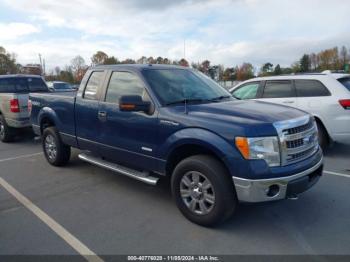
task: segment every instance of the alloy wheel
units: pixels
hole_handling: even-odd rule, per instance
[[[208,178],[203,174],[199,172],[195,171],[190,171],[185,174],[182,178],[180,184],[180,193],[183,201],[188,208],[194,213],[200,215],[204,215],[209,213],[213,208],[215,204],[215,194],[213,186]]]
[[[51,160],[55,160],[57,155],[57,148],[55,140],[55,138],[50,134],[46,136],[45,141],[45,150],[49,159]]]

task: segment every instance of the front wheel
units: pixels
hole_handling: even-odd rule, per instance
[[[63,143],[56,128],[54,127],[49,127],[44,130],[42,140],[42,145],[45,157],[50,164],[54,166],[63,166],[69,161],[71,152],[70,147],[64,144]]]
[[[172,191],[173,196],[178,207],[184,216],[194,223],[205,226],[212,226],[222,222],[227,219],[233,214],[238,202],[236,196],[233,182],[222,163],[210,156],[206,155],[197,155],[185,159],[177,165],[173,173],[171,181]]]

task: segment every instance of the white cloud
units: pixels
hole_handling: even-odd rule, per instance
[[[69,63],[74,56],[80,54],[89,62],[91,55],[98,50],[102,50],[121,59],[128,58],[136,59],[142,56],[165,56],[171,59],[180,59],[183,55],[183,42],[186,38],[186,58],[194,62],[206,59],[229,66],[245,62],[251,62],[258,66],[267,61],[289,65],[306,52],[317,51],[337,45],[347,45],[350,41],[348,31],[350,2],[341,0],[326,1],[322,0],[279,0],[181,0],[177,1],[159,0],[118,0],[69,0],[56,1],[52,0],[3,0],[6,7],[25,16],[35,25],[39,25],[42,30],[40,40],[32,38],[23,43],[17,38],[26,33],[34,33],[33,28],[26,30],[11,30],[2,45],[7,49],[17,53],[20,62],[35,60],[39,51],[43,54],[50,65],[63,65]],[[58,35],[52,34],[53,29]]]
[[[0,23],[0,41],[11,40],[17,39],[22,36],[29,35],[33,33],[37,33],[41,31],[40,30],[39,28],[31,24],[23,23]]]

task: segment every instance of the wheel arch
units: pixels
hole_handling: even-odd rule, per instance
[[[171,175],[174,168],[180,161],[188,157],[199,154],[204,154],[211,155],[223,164],[227,170],[232,175],[227,158],[227,155],[239,157],[239,153],[235,147],[233,142],[231,145],[227,140],[217,134],[205,129],[195,128],[186,128],[178,131],[168,138],[163,145],[159,152],[163,159],[166,159],[165,170],[166,175]]]
[[[57,126],[57,117],[55,112],[50,108],[44,107],[40,112],[38,116],[40,129],[41,134],[43,134],[44,129],[51,126]]]
[[[314,115],[315,121],[321,125],[326,132],[326,135],[329,143],[330,141],[331,143],[332,139],[330,135],[329,132],[321,118],[317,115]]]

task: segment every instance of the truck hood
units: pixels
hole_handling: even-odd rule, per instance
[[[164,108],[166,112],[161,118],[174,120],[179,123],[182,128],[187,127],[193,127],[206,129],[232,140],[232,135],[240,136],[276,136],[277,132],[273,124],[279,121],[288,120],[304,116],[308,113],[289,107],[258,101],[248,101],[234,100],[225,102],[202,104],[197,104],[187,105],[186,114],[184,105]],[[171,113],[171,117],[166,115]]]
[[[306,113],[300,110],[286,106],[278,105],[270,103],[258,101],[248,100],[250,101],[237,100],[235,101],[230,101],[218,103],[203,104],[193,105],[188,106],[188,114],[194,116],[217,120],[222,121],[228,121],[241,122],[248,123],[248,122],[257,124],[258,123],[269,123],[271,124],[278,121],[286,120],[300,117],[305,115]]]

